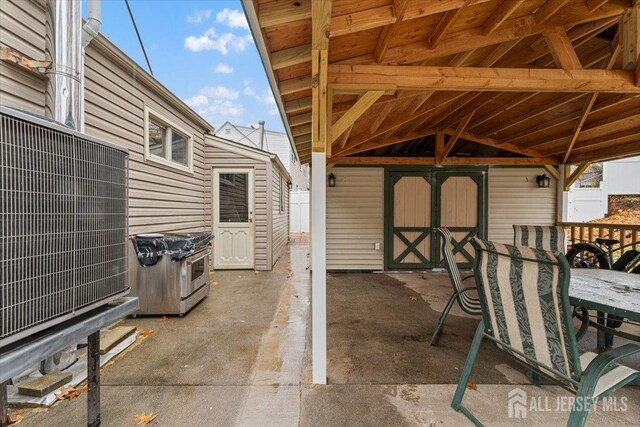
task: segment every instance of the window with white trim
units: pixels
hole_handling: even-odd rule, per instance
[[[179,127],[149,108],[145,108],[145,159],[151,161],[185,171],[192,172],[193,168],[193,139],[191,134]]]
[[[281,176],[280,179],[280,212],[284,212],[286,210],[285,201],[285,193],[287,185],[287,183],[285,179]]]

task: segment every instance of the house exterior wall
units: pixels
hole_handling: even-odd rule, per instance
[[[495,167],[488,170],[488,239],[494,241],[502,243],[513,244],[513,224],[542,225],[551,225],[556,223],[556,181],[552,178],[549,188],[538,188],[536,181],[536,176],[545,173],[545,168],[517,167]]]
[[[166,89],[160,90],[158,83],[147,84],[153,79],[102,36],[97,36],[86,49],[85,62],[85,133],[102,140],[125,147],[130,151],[129,210],[129,233],[197,231],[204,231],[206,223],[204,195],[202,189],[204,177],[204,133],[209,129],[176,97],[171,95]],[[144,106],[151,108],[189,133],[193,139],[193,172],[183,172],[144,159]],[[0,11],[0,29],[2,33],[2,45],[11,47],[35,59],[44,59],[45,10],[44,2],[28,0],[2,0]],[[17,67],[0,62],[0,94],[2,104],[37,114],[44,114],[45,81],[43,77],[22,70]]]
[[[272,266],[272,259],[270,242],[271,224],[271,201],[268,196],[271,189],[271,182],[268,178],[271,173],[271,166],[269,161],[254,159],[213,146],[207,143],[205,149],[204,199],[206,216],[206,230],[213,231],[212,206],[212,172],[214,168],[236,168],[245,167],[254,169],[254,225],[255,229],[254,244],[254,269],[259,270],[270,270]],[[207,136],[207,140],[212,137]]]
[[[0,11],[0,46],[13,48],[32,58],[44,60],[45,32],[45,12],[42,4],[34,1],[2,0]],[[28,72],[0,61],[0,98],[3,105],[42,115],[44,115],[45,93],[45,84],[43,76],[39,76]]]
[[[603,180],[602,185],[607,191],[607,195],[635,195],[640,194],[640,178],[637,176],[640,169],[640,157],[634,157],[632,158],[624,159],[606,162],[603,165]]]
[[[272,165],[271,205],[272,215],[272,261],[274,265],[282,255],[288,242],[289,234],[289,191],[287,185],[287,179],[275,165]]]
[[[327,270],[384,270],[384,168],[340,167],[333,170],[337,178],[336,186],[332,188],[327,188],[326,254]],[[380,250],[375,249],[375,243],[380,243]]]

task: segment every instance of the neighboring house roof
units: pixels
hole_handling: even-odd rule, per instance
[[[224,136],[223,129],[230,129],[234,130],[244,137],[239,140],[232,139],[234,141],[242,144],[260,148],[260,134],[261,128],[257,127],[237,125],[227,121],[216,130],[215,134],[226,139],[231,139]],[[268,151],[274,149],[274,147],[270,145],[275,143],[286,144],[290,147],[293,147],[286,133],[265,129],[265,138],[263,147]]]
[[[214,134],[205,136],[205,144],[216,146],[219,148],[227,150],[250,158],[262,160],[269,160],[275,163],[279,169],[287,179],[288,182],[291,182],[291,176],[284,166],[280,159],[277,155],[261,149],[243,144],[218,136]]]
[[[170,104],[174,108],[188,117],[207,131],[214,132],[214,128],[211,124],[192,109],[187,104],[127,55],[106,37],[102,34],[100,34],[92,40],[91,45],[110,59],[116,64],[124,68],[133,70],[133,77]]]

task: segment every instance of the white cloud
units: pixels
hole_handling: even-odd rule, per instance
[[[268,108],[267,113],[270,115],[278,115],[279,111],[273,94],[271,90],[267,88],[262,95],[256,95],[256,99],[267,105]]]
[[[232,49],[237,53],[245,50],[248,44],[253,43],[253,37],[249,34],[242,36],[238,36],[232,33],[228,32],[218,36],[214,28],[209,28],[201,37],[192,36],[188,36],[185,40],[184,46],[191,51],[197,52],[211,50],[218,51],[225,55]]]
[[[236,9],[231,10],[225,7],[223,10],[217,13],[216,17],[216,21],[232,28],[238,28],[249,29],[248,23],[244,14],[244,13]]]
[[[234,68],[226,64],[218,64],[215,68],[215,72],[219,73],[228,74],[233,73],[234,69]]]
[[[254,88],[250,86],[246,86],[244,89],[243,93],[246,95],[250,96],[254,96],[256,93],[255,89]]]
[[[196,9],[198,10],[195,10],[193,15],[187,17],[187,22],[196,24],[208,19],[211,17],[212,12],[210,9],[202,10]]]
[[[241,118],[245,112],[242,104],[236,101],[239,96],[239,92],[219,85],[217,86],[207,86],[200,89],[198,93],[189,98],[184,101],[199,114],[211,123],[215,125],[220,125],[228,119],[237,118]]]

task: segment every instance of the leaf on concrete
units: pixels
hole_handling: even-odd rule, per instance
[[[417,297],[415,296],[411,296],[408,298],[412,301],[417,301]]]
[[[214,280],[209,283],[213,286],[218,286],[219,283],[216,281]]]
[[[79,396],[81,393],[81,391],[77,390],[74,386],[70,385],[65,387],[66,386],[61,387],[59,392],[55,394],[57,400],[72,400]]]
[[[135,415],[136,419],[138,425],[146,425],[150,423],[155,419],[157,415],[151,412],[147,414],[143,412]]]
[[[140,335],[146,338],[147,337],[151,336],[155,333],[151,330],[144,330],[140,332]]]
[[[165,321],[169,318],[166,316],[161,316],[163,317],[159,320]]]
[[[6,425],[9,426],[15,425],[19,423],[23,420],[24,417],[22,415],[18,414],[17,414],[13,417],[12,417],[9,415],[7,415]]]
[[[467,386],[470,389],[476,391],[478,390],[477,385],[471,381],[468,381]]]

